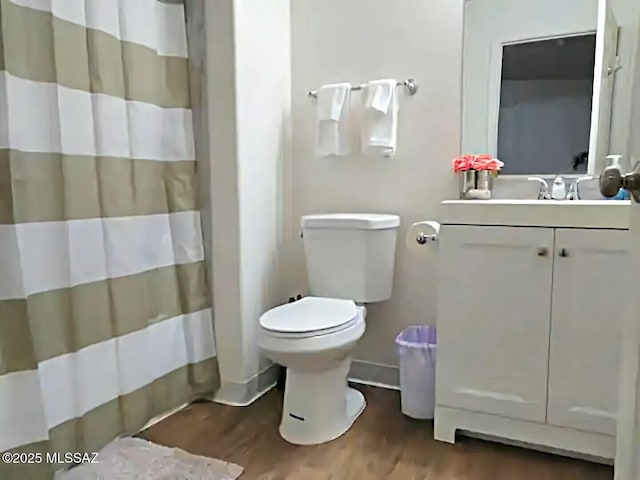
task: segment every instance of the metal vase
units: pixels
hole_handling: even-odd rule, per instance
[[[480,199],[487,200],[492,198],[492,192],[494,176],[493,172],[488,170],[483,171],[469,170],[458,173],[460,199],[466,200],[475,199]]]

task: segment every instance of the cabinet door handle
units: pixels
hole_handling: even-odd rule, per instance
[[[567,249],[563,248],[562,247],[559,251],[559,256],[564,258],[569,257],[569,253]]]
[[[548,256],[549,250],[548,248],[544,247],[540,247],[537,251],[538,256],[543,257],[544,257]]]

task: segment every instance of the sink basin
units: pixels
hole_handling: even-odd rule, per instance
[[[605,199],[567,199],[563,200],[547,199],[534,199],[526,200],[528,199],[523,200],[513,199],[500,199],[496,201],[513,201],[536,202],[551,202],[556,203],[571,202],[569,203],[591,202],[591,204],[600,204],[600,202],[614,202],[625,201],[627,200]]]
[[[548,206],[559,206],[563,207],[578,206],[610,207],[612,204],[617,205],[631,205],[629,200],[553,200],[531,199],[493,199],[491,200],[452,200],[443,202],[443,204],[487,205],[500,206],[539,206],[543,205]]]
[[[448,224],[471,225],[497,225],[581,228],[610,229],[628,229],[630,201],[594,200],[573,200],[569,201],[541,200],[534,199],[526,200],[497,199],[484,201],[478,200],[460,200],[446,201],[442,203],[440,215],[441,223]]]

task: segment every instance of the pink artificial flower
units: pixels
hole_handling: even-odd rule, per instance
[[[453,168],[455,173],[459,173],[459,172],[471,170],[473,167],[473,156],[467,155],[462,157],[454,159],[453,162]]]
[[[491,162],[491,159],[484,156],[477,156],[472,163],[473,170],[480,171],[488,170],[489,162]]]
[[[488,170],[490,170],[494,172],[497,172],[501,170],[504,165],[504,163],[499,160],[495,158],[492,158],[488,163]]]
[[[476,154],[474,155],[465,155],[459,158],[453,159],[453,168],[455,173],[471,170],[480,171],[484,171],[489,170],[495,172],[500,171],[504,165],[504,163],[489,154]]]
[[[480,155],[476,155],[472,165],[474,170],[480,171],[484,171],[488,170],[496,172],[500,170],[504,165],[503,163],[489,154],[484,154]]]

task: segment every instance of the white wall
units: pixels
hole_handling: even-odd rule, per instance
[[[362,360],[395,365],[394,335],[411,323],[435,323],[436,259],[419,259],[408,252],[404,244],[405,228],[414,221],[438,217],[439,201],[457,196],[449,160],[460,152],[462,29],[463,0],[405,0],[402,5],[386,0],[296,0],[289,6],[289,0],[218,0],[206,3],[207,55],[207,102],[209,117],[210,160],[207,181],[211,196],[210,222],[215,320],[222,384],[231,388],[247,384],[267,365],[254,342],[259,314],[293,294],[306,292],[306,279],[298,224],[301,214],[328,211],[398,212],[404,221],[398,244],[395,291],[392,300],[369,308],[367,332],[356,355]],[[374,159],[357,155],[344,159],[314,159],[314,103],[305,93],[325,83],[344,80],[356,83],[391,76],[398,78],[415,77],[421,85],[416,97],[401,96],[399,150],[395,159]],[[617,91],[616,101],[627,105],[627,123],[630,115],[630,80]],[[636,42],[636,28],[623,30],[623,51]],[[627,12],[615,12],[627,21],[637,8],[624,0]],[[290,107],[294,126],[292,152],[289,145]],[[482,28],[496,24],[492,18]]]
[[[494,75],[490,66],[495,63],[500,52],[498,46],[504,42],[564,35],[570,33],[596,31],[598,0],[486,0],[466,0],[465,5],[462,145],[464,152],[489,151],[494,149],[489,141],[490,135],[491,111],[494,100],[490,94],[489,86],[499,81]],[[611,136],[611,151],[626,153],[629,131],[632,67],[632,63],[638,31],[638,20],[640,16],[640,3],[636,0],[609,0],[621,28],[620,51],[622,70],[616,75]]]
[[[211,201],[213,292],[215,323],[222,386],[219,400],[243,403],[255,388],[256,375],[269,364],[260,354],[255,340],[259,317],[263,312],[278,303],[280,297],[278,264],[284,220],[283,191],[283,167],[288,154],[290,107],[290,13],[289,0],[221,0],[206,3],[207,45],[207,77],[210,153],[209,181]]]
[[[502,84],[499,122],[498,149],[498,157],[505,162],[504,174],[526,174],[537,173],[542,174],[571,171],[573,156],[589,149],[589,144],[593,85],[591,80],[504,80]],[[586,173],[586,164],[579,171]]]
[[[436,259],[420,259],[409,253],[404,243],[405,228],[413,222],[427,218],[437,218],[440,202],[458,194],[451,170],[451,159],[459,153],[460,139],[462,24],[463,0],[405,0],[398,2],[383,0],[294,0],[292,4],[292,95],[293,117],[292,191],[289,195],[293,210],[286,238],[286,247],[291,259],[288,291],[304,291],[306,282],[301,242],[297,235],[300,216],[307,213],[334,212],[388,212],[401,214],[403,226],[398,244],[394,295],[390,301],[369,305],[366,332],[356,355],[359,359],[390,365],[396,364],[394,338],[407,324],[435,323]],[[358,154],[345,158],[316,159],[313,154],[315,101],[307,97],[307,91],[323,84],[340,81],[358,83],[373,79],[390,77],[417,79],[421,90],[412,98],[400,91],[399,151],[394,159],[368,158]],[[352,102],[359,102],[359,94],[355,93]]]
[[[632,87],[631,122],[631,129],[629,139],[629,150],[632,162],[631,166],[635,166],[636,162],[640,162],[640,38],[638,38],[638,43],[636,51],[633,83]]]

